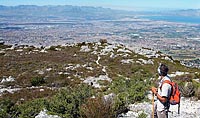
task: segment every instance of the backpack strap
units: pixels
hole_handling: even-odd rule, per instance
[[[170,96],[174,93],[172,93],[173,87],[172,89],[173,86],[171,80],[164,80],[161,85],[160,88],[161,89],[163,84],[165,83],[169,83],[167,84],[171,85],[171,91]],[[170,98],[170,97],[168,97],[168,101]]]
[[[169,80],[164,80],[161,85],[160,88],[162,88],[162,85],[165,83],[167,83],[171,85],[172,87],[171,81]]]
[[[171,81],[169,80],[165,80],[164,79],[163,84],[166,83],[170,84],[171,86]]]

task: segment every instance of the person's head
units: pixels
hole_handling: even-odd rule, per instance
[[[159,76],[166,76],[168,72],[169,69],[168,68],[165,64],[160,64],[160,67],[159,65],[158,70]]]

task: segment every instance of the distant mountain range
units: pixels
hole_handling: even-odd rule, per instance
[[[30,20],[36,21],[40,20],[44,21],[53,20],[96,20],[108,20],[117,19],[121,17],[123,17],[129,14],[133,14],[133,12],[124,11],[118,10],[114,10],[107,8],[97,7],[77,6],[72,6],[68,5],[62,6],[45,6],[25,5],[21,5],[19,6],[0,6],[0,16],[2,21],[3,17],[5,19],[13,20],[17,20],[21,19],[27,21],[32,21]]]
[[[154,11],[145,11],[141,12],[137,11],[129,11],[115,10],[108,8],[97,7],[81,6],[73,6],[69,5],[59,6],[43,6],[29,5],[9,6],[4,6],[0,5],[0,22],[38,22],[59,21],[80,20],[114,20],[122,18],[129,17],[134,18],[134,16],[141,15],[157,15],[184,16],[193,16],[200,17],[200,9],[179,10],[175,11],[158,11],[160,12]]]

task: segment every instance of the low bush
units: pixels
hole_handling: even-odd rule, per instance
[[[114,116],[114,106],[112,100],[106,100],[101,98],[103,97],[99,97],[95,98],[89,98],[86,103],[81,106],[81,113],[83,114],[81,114],[83,118],[114,118],[115,114]]]
[[[87,85],[79,85],[81,86],[73,87],[68,87],[65,89],[60,90],[58,93],[51,98],[47,100],[46,98],[41,99],[37,99],[20,104],[21,103],[15,103],[8,99],[2,100],[0,102],[0,117],[3,118],[35,118],[35,116],[39,114],[39,112],[45,109],[51,114],[55,114],[63,118],[76,118],[81,117],[80,109],[82,105],[82,104],[86,102],[86,99],[90,98],[93,94],[91,87],[90,87]]]
[[[199,98],[200,93],[199,92],[198,88],[200,88],[200,86],[199,82],[198,82],[192,79],[195,79],[196,77],[195,73],[193,76],[193,74],[189,74],[187,75],[177,76],[174,78],[172,78],[174,82],[175,81],[178,83],[180,91],[181,91],[181,96],[187,97],[191,97],[195,96],[195,97]]]
[[[76,87],[70,88],[72,87],[67,87],[67,88],[62,90],[57,94],[50,99],[49,102],[49,107],[48,105],[47,109],[50,113],[55,114],[62,117],[63,118],[77,118],[81,116],[80,113],[80,106],[87,100],[85,99],[91,97],[93,93],[91,87],[90,87],[87,85],[81,85]]]
[[[14,102],[13,102],[9,99],[3,99],[1,100],[0,101],[0,118],[8,118],[13,116],[15,109],[13,106],[14,106]]]
[[[48,105],[48,104],[47,100],[43,99],[38,99],[31,101],[27,102],[24,104],[19,105],[17,110],[18,118],[35,118],[35,116],[39,114],[39,112],[46,108]]]
[[[105,98],[104,96],[103,98],[101,94],[100,96],[93,98],[89,98],[81,107],[81,117],[86,118],[116,118],[119,114],[127,112],[128,109],[126,105],[128,105],[123,101],[125,100],[120,98],[122,98],[121,96],[117,96],[113,94],[113,97],[112,95]]]
[[[115,79],[112,83],[110,87],[111,89],[115,94],[120,95],[122,93],[127,93],[122,96],[122,98],[127,101],[125,101],[121,100],[124,102],[129,103],[133,103],[145,100],[148,87],[150,84],[148,82],[148,78],[145,83],[144,81],[145,77],[144,79],[138,77],[138,78],[135,77],[130,79],[126,79],[122,77],[119,78]]]
[[[147,118],[148,115],[143,112],[140,114],[139,115],[137,118]]]
[[[45,79],[42,77],[35,77],[31,79],[31,85],[34,86],[39,86],[45,83]]]
[[[199,99],[200,99],[200,87],[196,89],[195,96]]]
[[[49,49],[49,50],[54,51],[56,51],[56,47],[55,46],[51,46]]]
[[[107,39],[101,39],[98,41],[102,44],[104,44],[108,43]]]
[[[47,103],[45,99],[38,99],[31,101],[27,102],[23,104],[18,105],[18,104],[11,101],[12,100],[6,99],[8,100],[1,100],[0,103],[0,117],[3,118],[35,118],[35,116],[39,114],[40,111],[44,109],[47,105]]]

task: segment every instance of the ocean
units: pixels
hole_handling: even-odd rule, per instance
[[[200,24],[200,17],[196,17],[182,16],[144,16],[141,18],[149,19],[150,20],[163,21],[176,22],[185,23]]]

